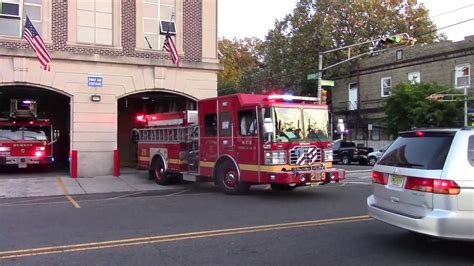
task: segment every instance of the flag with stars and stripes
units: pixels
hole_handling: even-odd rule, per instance
[[[44,42],[41,37],[36,30],[27,15],[26,17],[26,22],[25,22],[23,38],[25,38],[34,52],[40,63],[43,70],[50,70],[51,57],[47,50],[46,46]]]
[[[180,61],[178,52],[171,36],[168,29],[168,31],[166,35],[164,44],[163,49],[169,52],[171,56],[171,58],[174,64],[176,64],[179,68],[179,61]]]

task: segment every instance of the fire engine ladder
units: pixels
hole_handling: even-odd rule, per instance
[[[174,127],[158,128],[146,128],[138,130],[139,134],[138,140],[142,142],[155,142],[176,143],[190,143],[195,137],[193,136],[197,134],[195,128],[199,127],[196,124],[191,126]]]
[[[188,149],[187,154],[180,155],[180,159],[189,161],[189,166],[188,171],[194,173],[198,171],[199,157],[198,155],[199,151],[199,125],[192,125],[190,126],[169,127],[159,128],[146,128],[138,130],[138,141],[142,142],[165,143],[188,143]]]

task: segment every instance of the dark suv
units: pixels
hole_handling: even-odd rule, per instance
[[[348,166],[352,162],[357,162],[362,165],[366,165],[368,160],[368,153],[373,152],[373,148],[362,147],[358,147],[354,142],[348,142],[340,140],[333,141],[333,162],[340,162]]]

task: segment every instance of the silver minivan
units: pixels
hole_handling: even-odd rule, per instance
[[[474,128],[470,127],[459,129],[427,129],[403,132],[386,151],[374,167],[372,174],[373,188],[373,193],[367,200],[369,215],[380,221],[418,233],[444,238],[474,240]]]

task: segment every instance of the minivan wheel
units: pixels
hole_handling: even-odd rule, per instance
[[[368,163],[370,166],[374,166],[376,164],[377,160],[375,157],[369,157],[368,162]]]

